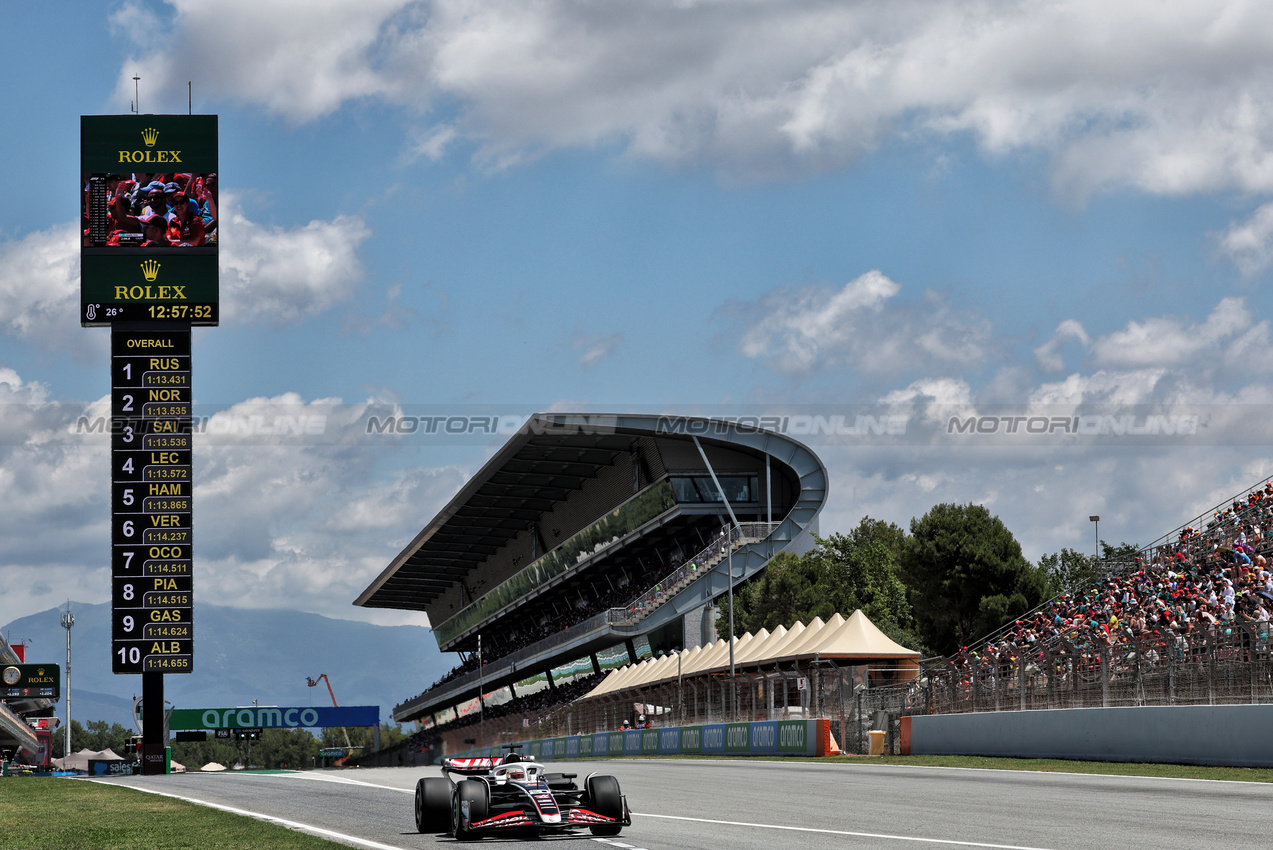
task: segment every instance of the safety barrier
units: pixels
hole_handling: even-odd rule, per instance
[[[784,754],[814,756],[834,755],[840,753],[831,735],[829,719],[810,719],[707,724],[681,727],[665,727],[618,731],[521,741],[522,753],[540,760],[659,755],[773,755]],[[500,747],[487,747],[453,754],[462,757],[499,757]]]
[[[1012,711],[902,717],[901,722],[901,754],[940,754],[1220,765],[1254,768],[1273,767],[1273,740],[1263,733],[1273,718],[1273,705],[1224,705],[1156,706]]]

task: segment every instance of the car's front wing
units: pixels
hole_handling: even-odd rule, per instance
[[[506,830],[523,830],[532,829],[542,832],[550,832],[604,825],[631,826],[631,815],[624,797],[623,799],[623,816],[619,819],[608,817],[581,807],[570,808],[562,807],[560,814],[560,821],[555,823],[547,823],[542,820],[540,814],[532,807],[503,812],[469,824],[469,829],[475,832],[498,832]]]

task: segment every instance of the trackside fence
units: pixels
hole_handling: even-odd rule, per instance
[[[1270,656],[1270,623],[1236,621],[1193,632],[1112,637],[1097,642],[1075,643],[1059,637],[1045,645],[1030,647],[1009,646],[976,656],[959,656],[926,668],[920,679],[907,686],[905,701],[909,713],[926,714],[1037,709],[1163,705],[1273,704],[1273,660]]]
[[[819,756],[827,754],[830,741],[828,720],[763,721],[709,724],[678,727],[673,726],[576,735],[542,739],[528,739],[512,742],[521,745],[523,753],[541,760],[651,755],[717,754],[726,755],[762,755],[785,754]],[[457,754],[466,757],[490,757],[502,755],[500,745],[470,749]]]
[[[436,753],[447,755],[513,741],[542,740],[621,731],[624,721],[635,722],[642,713],[654,728],[682,728],[723,724],[823,719],[837,747],[847,753],[869,753],[871,729],[885,731],[885,752],[900,752],[900,717],[909,715],[1099,707],[1252,704],[1273,704],[1273,630],[1268,623],[1235,622],[1181,635],[1173,633],[1115,637],[1085,644],[1062,639],[1028,647],[1005,645],[998,651],[925,662],[920,670],[871,665],[846,666],[829,661],[786,663],[760,670],[740,670],[732,679],[727,675],[696,676],[574,703],[541,715],[504,718],[433,733]]]

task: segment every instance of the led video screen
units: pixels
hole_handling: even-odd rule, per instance
[[[82,116],[79,191],[81,218],[81,325],[94,326],[185,323],[209,326],[219,323],[219,278],[218,255],[220,240],[217,115],[142,115]]]

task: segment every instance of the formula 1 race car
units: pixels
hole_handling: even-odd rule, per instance
[[[487,835],[539,835],[568,833],[588,827],[594,836],[614,836],[631,823],[631,814],[614,776],[592,774],[585,778],[582,789],[575,783],[576,773],[547,773],[541,764],[519,754],[520,745],[504,745],[510,751],[501,758],[444,759],[442,765],[443,778],[420,778],[415,790],[415,816],[417,830],[422,833],[447,833],[462,841],[479,839]]]

